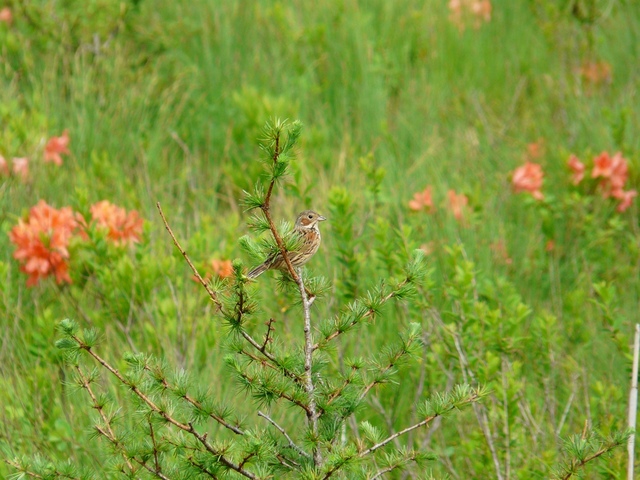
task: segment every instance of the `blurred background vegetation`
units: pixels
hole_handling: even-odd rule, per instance
[[[91,413],[85,398],[67,395],[61,354],[54,348],[56,322],[69,316],[103,331],[102,354],[115,362],[129,350],[158,354],[210,386],[221,399],[237,397],[237,388],[226,380],[220,345],[225,333],[212,321],[211,307],[164,231],[154,206],[160,200],[176,233],[202,270],[211,270],[210,260],[249,259],[236,240],[248,232],[240,201],[262,172],[256,149],[264,122],[273,117],[300,119],[305,125],[292,178],[272,201],[276,217],[292,221],[300,210],[311,207],[325,216],[323,246],[309,266],[333,284],[331,294],[314,305],[315,318],[326,318],[382,278],[395,274],[414,248],[427,250],[432,280],[419,302],[386,307],[375,323],[337,348],[335,369],[345,355],[358,356],[380,348],[410,322],[423,323],[425,343],[423,356],[401,370],[399,383],[381,390],[370,421],[394,429],[405,427],[416,396],[461,382],[469,371],[494,394],[484,403],[504,473],[513,478],[543,478],[561,457],[560,438],[581,433],[586,423],[604,433],[624,428],[630,379],[630,343],[638,312],[640,288],[640,235],[637,203],[622,214],[588,186],[572,187],[566,162],[572,152],[587,161],[602,151],[621,151],[629,163],[630,186],[640,185],[640,122],[637,93],[640,86],[640,9],[634,0],[493,0],[489,17],[468,11],[458,15],[447,0],[192,1],[158,0],[4,1],[12,17],[0,23],[0,155],[30,158],[30,178],[0,177],[0,444],[5,457],[37,453],[86,465],[104,462],[103,445],[90,437]],[[7,234],[39,199],[86,213],[90,204],[104,199],[139,212],[146,220],[144,241],[132,250],[102,248],[89,258],[71,258],[73,285],[58,287],[51,279],[27,289]],[[458,478],[493,478],[496,468],[473,411],[410,438],[439,456],[432,470]],[[255,320],[260,332],[268,316],[276,316],[283,342],[300,338],[300,311],[267,275],[259,280],[264,316]],[[545,174],[543,203],[510,190],[510,173],[527,159],[533,142]],[[60,168],[39,159],[45,139],[69,129],[71,153]],[[588,472],[588,478],[622,478],[626,459],[622,449]],[[457,221],[446,208],[447,190],[465,193],[470,202],[464,221]],[[434,212],[413,212],[407,206],[413,194],[433,186]],[[454,339],[463,338],[470,368],[461,367]],[[116,398],[125,392],[104,386]],[[13,470],[0,463],[1,477]]]

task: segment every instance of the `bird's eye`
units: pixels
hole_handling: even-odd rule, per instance
[[[314,218],[313,217],[313,215],[309,214],[308,217],[310,219]]]

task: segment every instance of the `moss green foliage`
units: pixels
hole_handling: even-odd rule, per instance
[[[586,162],[602,151],[621,151],[629,163],[629,188],[640,189],[640,119],[637,108],[640,11],[632,1],[568,0],[493,1],[492,20],[461,29],[452,22],[446,1],[325,0],[320,2],[124,1],[55,2],[44,0],[7,1],[14,21],[0,24],[0,156],[31,158],[29,181],[0,176],[0,448],[0,478],[35,471],[44,478],[154,478],[241,477],[223,458],[261,478],[498,478],[626,478],[625,432],[632,335],[640,294],[640,230],[637,201],[623,214],[589,182],[573,187],[566,161],[572,152]],[[144,240],[133,248],[115,247],[98,234],[87,247],[70,244],[71,285],[57,286],[51,278],[27,289],[7,234],[39,199],[87,214],[91,204],[104,199],[139,212],[146,220]],[[298,212],[310,207],[329,218],[322,224],[323,244],[304,272],[308,288],[319,295],[312,307],[317,404],[325,413],[314,436],[300,404],[309,399],[287,372],[304,372],[302,307],[296,285],[271,271],[250,284],[242,275],[276,246],[260,211],[271,179],[277,179],[271,200],[271,213],[289,248],[296,247],[287,233]],[[543,144],[544,202],[512,192],[509,174],[527,159],[527,144]],[[155,206],[159,200],[182,246],[219,295],[222,311],[208,297],[169,238]],[[68,128],[71,152],[61,167],[41,162],[44,141]],[[428,185],[433,186],[434,212],[412,212],[406,203]],[[450,188],[470,199],[463,221],[457,221],[446,205]],[[212,274],[211,259],[233,261],[233,275],[223,279]],[[243,332],[270,348],[272,366],[247,345]],[[592,81],[583,74],[588,63],[609,66],[603,81]],[[433,416],[428,424],[404,433],[362,458],[361,454],[407,428]],[[285,152],[274,164],[273,131],[280,128]],[[308,458],[316,447],[324,453],[321,467]],[[119,373],[118,379],[91,352]]]

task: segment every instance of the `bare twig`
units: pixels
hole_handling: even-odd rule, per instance
[[[572,405],[575,395],[575,387],[573,391],[572,391],[570,396],[564,409],[559,423],[555,431],[556,436],[560,437],[560,433],[563,427]]]
[[[370,477],[370,480],[375,480],[383,477],[383,475],[392,471],[401,466],[400,462],[395,464],[391,465],[378,471],[374,476]],[[416,458],[416,454],[408,456],[405,460],[415,460]]]
[[[158,449],[156,441],[152,423],[149,418],[148,425],[149,423],[150,435],[153,446],[154,462],[155,466],[155,470],[158,474],[159,473],[161,472],[161,468],[159,462],[158,453]]]
[[[315,440],[318,433],[318,422],[319,414],[317,408],[315,397],[315,387],[313,381],[312,365],[313,345],[313,339],[311,330],[310,303],[302,278],[301,271],[299,271],[298,280],[298,284],[303,305],[304,315],[304,328],[305,344],[304,348],[305,360],[305,389],[307,393],[309,407],[308,420]],[[314,446],[313,453],[314,463],[318,468],[322,463],[322,456],[318,446]]]
[[[267,325],[267,331],[265,335],[264,341],[260,349],[259,350],[263,353],[264,353],[268,344],[272,339],[271,334],[275,332],[275,328],[273,326],[274,322],[275,324],[275,319],[271,318],[270,318],[266,325]]]
[[[258,411],[258,415],[264,418],[268,421],[278,430],[282,433],[289,442],[289,446],[301,455],[308,458],[312,457],[300,447],[296,445],[286,431],[267,415],[260,411]]]
[[[221,312],[224,309],[218,297],[199,273],[197,269],[191,261],[186,251],[182,247],[176,238],[166,219],[159,202],[157,202],[156,205],[159,211],[160,215],[167,230],[172,238],[173,242],[185,259],[199,282],[205,289],[214,303]]]

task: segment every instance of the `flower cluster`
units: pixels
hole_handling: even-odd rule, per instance
[[[3,7],[0,11],[0,23],[5,23],[9,25],[13,22],[13,14],[10,8],[8,7]]]
[[[607,152],[603,152],[593,159],[593,167],[591,173],[591,178],[599,180],[598,188],[604,198],[613,198],[619,200],[617,211],[622,212],[629,208],[633,200],[638,194],[636,190],[624,190],[628,179],[628,162],[619,151],[612,156]],[[544,173],[541,165],[527,160],[525,164],[515,169],[512,175],[512,186],[515,192],[528,192],[538,200],[543,200],[544,196],[542,192]],[[586,176],[587,167],[577,156],[572,154],[567,161],[567,165],[572,174],[572,183],[576,185],[580,184]]]
[[[69,242],[79,227],[78,219],[69,206],[58,210],[48,205],[43,199],[31,209],[27,221],[21,220],[9,233],[10,240],[17,246],[13,256],[22,263],[21,270],[28,275],[27,286],[35,286],[39,280],[53,274],[58,284],[66,282],[71,283],[71,279],[68,273]]]
[[[7,176],[14,175],[24,181],[28,180],[29,174],[29,165],[28,158],[20,157],[14,157],[11,161],[11,168],[9,162],[4,157],[0,155],[0,176]]]
[[[602,194],[603,198],[614,198],[618,200],[617,212],[624,212],[631,204],[633,200],[638,194],[636,190],[624,190],[628,177],[628,162],[619,151],[612,156],[607,152],[603,152],[593,159],[593,168],[591,173],[591,177],[599,180],[598,186]],[[574,154],[569,158],[568,165],[574,176],[573,183],[578,185],[584,177],[585,166]]]
[[[605,62],[590,61],[583,64],[579,69],[579,74],[585,83],[595,86],[610,84],[612,81],[612,70],[611,65]]]
[[[489,22],[491,19],[492,5],[490,0],[450,0],[448,6],[450,13],[450,19],[461,31],[465,29],[468,23],[472,22],[475,28],[479,28],[483,22]]]
[[[512,175],[512,185],[515,193],[524,192],[529,192],[536,200],[543,200],[544,196],[541,190],[543,183],[544,173],[540,164],[539,164],[528,161],[526,163],[515,170]]]
[[[62,166],[62,161],[61,154],[70,154],[69,147],[70,140],[68,130],[65,130],[61,136],[50,138],[45,146],[44,153],[44,162],[52,162],[58,166]]]
[[[70,137],[67,129],[60,137],[51,137],[47,142],[44,149],[43,155],[45,163],[53,163],[58,166],[62,165],[62,155],[68,155],[71,153],[69,149]],[[0,177],[7,177],[12,175],[24,182],[28,180],[30,171],[29,168],[29,157],[12,157],[11,164],[0,154]]]
[[[424,211],[427,213],[433,213],[435,209],[432,196],[432,186],[428,186],[421,192],[416,192],[413,197],[408,203],[409,208],[414,211]],[[462,193],[457,193],[452,189],[447,192],[448,205],[447,206],[457,220],[462,221],[464,217],[468,204],[468,197]]]
[[[69,243],[73,237],[88,238],[86,231],[88,227],[83,217],[78,213],[74,213],[70,207],[64,207],[58,210],[47,204],[43,199],[30,210],[27,220],[20,220],[9,233],[10,241],[17,247],[13,255],[21,264],[21,270],[28,275],[27,286],[34,286],[42,279],[54,275],[58,284],[72,283],[69,273]],[[106,201],[101,201],[91,207],[92,225],[96,228],[107,228],[107,238],[117,245],[121,245],[140,242],[143,221],[135,211],[128,212]]]
[[[131,244],[139,242],[141,238],[143,221],[140,217],[137,211],[131,211],[127,213],[125,209],[112,204],[104,199],[91,206],[90,210],[94,224],[99,228],[106,229],[108,238],[117,245]]]

